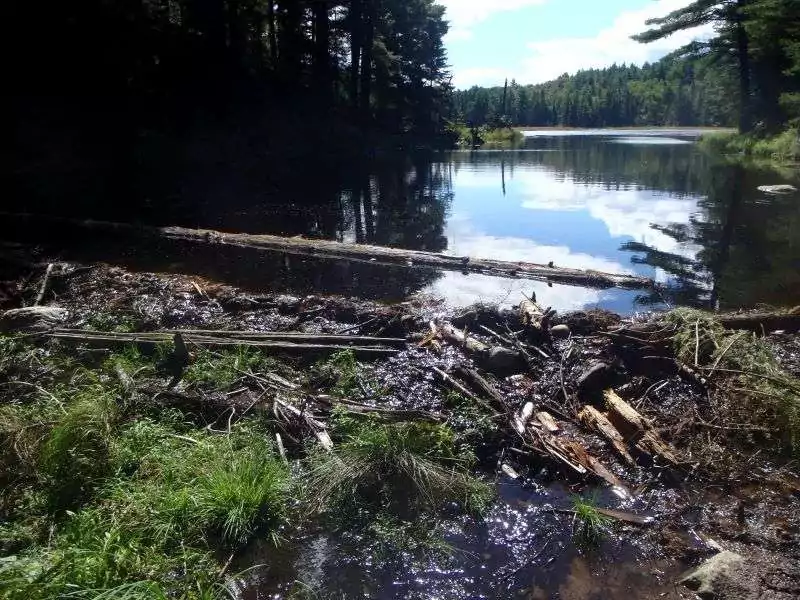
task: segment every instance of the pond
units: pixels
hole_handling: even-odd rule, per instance
[[[757,186],[790,183],[795,175],[706,155],[695,145],[700,129],[608,130],[528,131],[521,149],[458,151],[448,153],[380,154],[363,160],[285,155],[266,163],[253,156],[235,159],[219,148],[170,158],[163,155],[105,176],[98,171],[91,190],[83,189],[87,177],[75,176],[80,185],[54,180],[48,195],[49,211],[100,218],[235,231],[312,237],[472,256],[646,275],[663,285],[655,292],[600,290],[500,278],[265,254],[257,259],[232,247],[190,248],[174,244],[140,245],[105,239],[93,244],[82,235],[59,248],[59,256],[123,262],[127,267],[194,273],[246,288],[280,290],[295,294],[332,293],[396,302],[421,292],[438,297],[455,307],[481,301],[516,304],[524,294],[536,293],[541,303],[563,310],[600,307],[626,314],[655,307],[689,305],[735,308],[766,304],[800,304],[800,194],[774,196],[759,191]],[[108,202],[108,188],[125,191],[126,202]]]

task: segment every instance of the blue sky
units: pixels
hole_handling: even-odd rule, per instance
[[[690,0],[437,0],[446,7],[451,29],[446,40],[455,87],[462,88],[477,85],[502,85],[504,78],[515,79],[521,84],[536,83],[553,79],[563,73],[573,73],[579,69],[608,66],[614,63],[641,63],[658,58],[693,39],[709,35],[709,27],[681,33],[649,45],[642,45],[630,40],[630,35],[643,30],[646,19],[664,15],[687,4]]]

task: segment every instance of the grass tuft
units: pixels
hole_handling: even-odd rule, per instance
[[[341,437],[336,452],[313,455],[308,487],[309,497],[318,510],[350,505],[355,501],[379,504],[398,514],[426,509],[435,509],[448,502],[456,502],[468,511],[479,512],[485,507],[491,495],[490,487],[470,474],[468,469],[474,463],[474,454],[458,446],[454,433],[450,428],[442,425],[419,422],[407,423],[384,423],[368,418],[339,417],[334,433]]]
[[[578,542],[585,545],[595,545],[602,541],[607,535],[609,527],[613,523],[613,519],[601,513],[597,510],[596,496],[586,497],[575,495],[572,498],[574,515],[573,526],[573,534]]]

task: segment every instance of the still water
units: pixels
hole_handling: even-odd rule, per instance
[[[600,307],[626,313],[656,305],[690,304],[733,308],[763,304],[783,304],[800,302],[800,195],[772,196],[759,191],[757,186],[790,182],[792,175],[706,156],[695,145],[696,130],[605,131],[527,132],[524,147],[516,150],[455,152],[411,165],[401,178],[406,195],[385,183],[385,176],[373,175],[368,188],[348,197],[341,239],[377,243],[477,257],[527,261],[611,272],[630,272],[651,277],[663,285],[662,291],[650,294],[617,290],[596,290],[454,273],[438,274],[416,284],[421,291],[443,298],[452,305],[465,305],[477,301],[518,302],[522,292],[535,291],[542,302],[563,310]]]
[[[662,284],[656,293],[589,289],[486,276],[260,254],[220,245],[200,248],[171,243],[145,245],[106,239],[91,243],[81,234],[58,249],[59,257],[117,262],[136,268],[197,274],[257,291],[341,294],[394,302],[419,293],[431,294],[457,307],[479,301],[515,303],[534,290],[540,301],[561,311],[601,306],[624,314],[657,306],[692,305],[738,308],[761,304],[797,305],[800,297],[800,194],[772,196],[759,191],[757,186],[797,182],[798,174],[705,155],[696,145],[697,130],[654,130],[530,131],[521,149],[378,155],[358,160],[274,155],[268,162],[250,152],[236,160],[214,145],[199,152],[161,156],[126,169],[112,168],[106,181],[99,169],[66,181],[47,177],[46,211],[111,220],[134,220],[157,224],[331,239],[453,254],[647,275]],[[109,198],[124,192],[126,202],[108,202]],[[26,200],[25,211],[37,212],[35,204]]]

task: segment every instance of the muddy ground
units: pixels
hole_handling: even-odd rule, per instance
[[[603,463],[630,493],[624,497],[614,494],[607,482],[589,473],[583,476],[502,431],[486,436],[477,451],[481,475],[496,482],[499,498],[483,520],[461,519],[444,526],[443,535],[457,551],[447,559],[395,561],[391,566],[364,558],[371,550],[357,547],[365,541],[318,527],[304,527],[289,533],[280,553],[256,541],[236,557],[233,572],[264,563],[236,582],[242,598],[285,597],[298,581],[336,597],[505,598],[692,598],[695,594],[675,584],[680,573],[724,548],[789,571],[800,559],[800,484],[795,463],[775,449],[778,443],[769,433],[730,431],[704,412],[709,392],[701,382],[641,356],[604,332],[624,322],[616,315],[596,310],[555,316],[552,324],[568,324],[571,335],[567,339],[541,338],[530,351],[525,368],[491,369],[464,348],[430,337],[431,323],[451,322],[485,344],[497,343],[481,326],[505,336],[520,328],[518,314],[486,307],[455,313],[427,298],[387,306],[353,298],[244,293],[232,287],[199,278],[133,272],[106,265],[57,264],[48,279],[43,303],[68,309],[63,328],[144,332],[168,329],[196,329],[402,337],[409,343],[393,356],[361,362],[358,384],[347,399],[357,405],[430,412],[456,428],[475,428],[475,423],[461,422],[446,401],[452,389],[436,375],[435,369],[451,374],[458,365],[476,368],[510,405],[519,409],[527,402],[554,415],[561,432]],[[584,404],[597,404],[605,388],[612,388],[647,418],[679,457],[674,465],[655,459],[632,466],[623,462],[604,439],[580,424],[575,413]],[[571,495],[594,495],[599,506],[650,518],[645,525],[615,521],[599,546],[588,549],[575,542]],[[32,304],[40,290],[45,265],[6,264],[0,286],[0,306],[3,310]],[[324,373],[308,374],[320,357],[312,354],[278,355],[288,375],[316,394],[331,393]],[[800,374],[800,343],[796,334],[778,333],[767,336],[788,371]],[[264,395],[246,380],[237,394],[219,393],[212,401],[213,410],[223,410],[226,402],[245,407]],[[763,582],[764,597],[800,597],[800,588],[791,577],[782,583]],[[313,411],[323,420],[330,407],[320,403]]]

